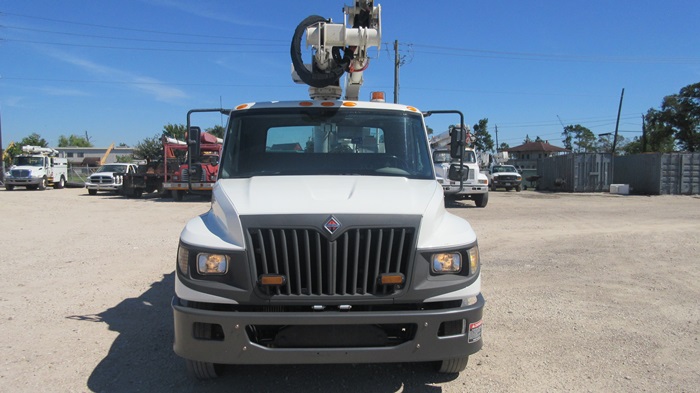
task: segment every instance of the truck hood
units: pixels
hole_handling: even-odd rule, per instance
[[[214,197],[218,200],[226,197],[240,215],[279,214],[327,214],[355,213],[370,214],[407,214],[422,215],[429,201],[440,193],[439,184],[433,180],[416,180],[399,177],[335,176],[276,176],[272,177],[255,177],[247,179],[230,179],[220,180],[214,190]]]
[[[181,235],[181,240],[189,244],[205,244],[211,249],[244,250],[245,237],[238,217],[247,215],[334,214],[414,215],[422,217],[417,247],[426,249],[458,244],[469,244],[476,241],[476,236],[467,222],[445,211],[442,188],[436,180],[420,180],[397,177],[331,176],[271,176],[246,179],[224,179],[217,182],[213,190],[211,211],[189,221]]]

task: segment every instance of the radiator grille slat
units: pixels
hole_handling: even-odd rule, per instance
[[[415,228],[351,228],[332,240],[318,230],[310,229],[266,228],[248,228],[248,239],[251,244],[252,260],[256,274],[279,274],[287,277],[284,285],[267,292],[270,296],[318,296],[351,295],[359,296],[392,294],[401,288],[390,286],[382,286],[378,284],[379,275],[386,273],[400,273],[408,277],[408,259],[412,254],[410,249],[413,245]]]

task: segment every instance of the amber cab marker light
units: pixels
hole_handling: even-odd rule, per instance
[[[284,285],[286,281],[286,277],[283,275],[264,274],[259,277],[259,281],[260,285],[267,286],[279,286]]]
[[[382,285],[400,285],[404,283],[405,278],[403,274],[397,273],[392,274],[386,273],[385,274],[381,274],[379,278],[379,283]]]

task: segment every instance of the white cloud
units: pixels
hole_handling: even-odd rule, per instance
[[[147,94],[153,96],[156,100],[166,102],[172,102],[187,97],[186,93],[182,90],[174,86],[171,86],[154,78],[140,75],[96,63],[89,60],[58,51],[50,51],[49,54],[53,57],[59,60],[78,67],[86,71],[114,81],[122,83],[130,88]]]

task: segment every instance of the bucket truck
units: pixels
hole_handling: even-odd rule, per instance
[[[381,8],[372,1],[362,0],[344,8],[344,23],[337,24],[317,15],[306,18],[295,30],[290,48],[294,80],[308,85],[311,99],[292,101],[246,102],[229,109],[198,109],[226,114],[228,123],[210,210],[190,220],[181,232],[176,258],[175,295],[172,300],[174,323],[174,352],[187,360],[188,369],[199,379],[217,378],[225,365],[343,363],[433,362],[441,373],[459,373],[466,368],[469,356],[482,348],[482,324],[481,263],[477,237],[469,223],[445,210],[443,188],[437,183],[424,116],[449,113],[465,123],[460,111],[442,110],[422,113],[415,106],[386,103],[378,92],[370,102],[357,100],[364,75],[370,63],[369,49],[381,44]],[[452,158],[464,161],[463,131],[457,130],[452,138]],[[309,64],[301,60],[302,37],[314,52]],[[197,149],[195,137],[190,139],[190,149]],[[345,97],[340,86],[344,75]]]

